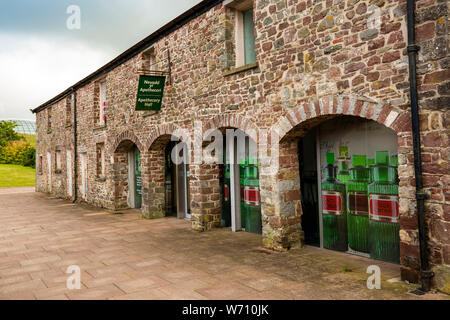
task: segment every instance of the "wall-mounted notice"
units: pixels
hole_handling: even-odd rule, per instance
[[[161,108],[164,91],[165,81],[165,76],[149,76],[141,75],[139,79],[138,91],[137,95],[136,108],[137,111],[148,110],[160,110]]]

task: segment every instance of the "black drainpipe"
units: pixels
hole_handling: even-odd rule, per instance
[[[78,174],[77,161],[78,157],[77,148],[77,98],[76,91],[73,87],[72,89],[73,107],[73,112],[74,130],[73,128],[74,135],[73,139],[74,143],[74,198],[73,202],[75,203],[77,201],[78,195],[77,180]]]
[[[420,48],[415,43],[415,0],[407,0],[407,21],[408,43],[407,49],[409,61],[409,73],[412,129],[413,141],[414,162],[416,189],[417,212],[420,249],[420,268],[421,288],[414,293],[419,294],[430,291],[430,280],[433,274],[429,269],[429,265],[427,243],[427,235],[424,208],[424,201],[426,196],[423,190],[422,167],[420,144],[419,110],[416,77],[416,56]]]

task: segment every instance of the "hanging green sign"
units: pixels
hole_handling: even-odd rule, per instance
[[[149,76],[141,75],[139,79],[138,91],[137,95],[136,108],[137,111],[146,110],[160,110],[161,108],[164,91],[165,81],[165,76]]]

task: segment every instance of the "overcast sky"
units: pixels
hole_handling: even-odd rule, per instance
[[[18,0],[14,1],[0,0],[0,119],[35,119],[29,109],[34,108],[58,94],[100,67],[177,16],[202,1],[200,0]],[[66,21],[72,16],[66,12],[69,5],[78,5],[81,11],[81,25],[79,30],[68,30]]]

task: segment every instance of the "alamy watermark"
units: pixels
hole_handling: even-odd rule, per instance
[[[79,266],[75,265],[72,265],[67,268],[66,273],[70,275],[66,281],[66,285],[67,289],[72,290],[77,290],[81,289],[81,270]]]
[[[274,169],[278,169],[279,135],[276,130],[262,129],[249,129],[245,131],[238,129],[225,128],[225,133],[218,129],[210,129],[203,132],[203,125],[201,121],[195,121],[193,131],[182,128],[178,128],[171,134],[171,141],[179,143],[174,146],[171,152],[171,159],[173,163],[177,165],[184,164],[228,164],[232,165],[241,163],[242,160],[253,159],[260,165]]]
[[[66,12],[69,16],[66,21],[66,25],[67,29],[72,30],[77,30],[81,29],[81,10],[79,6],[77,5],[71,5],[67,7]]]
[[[371,274],[368,278],[367,281],[367,288],[371,290],[374,289],[381,289],[381,270],[379,266],[375,265],[371,265],[367,267],[366,273]]]

